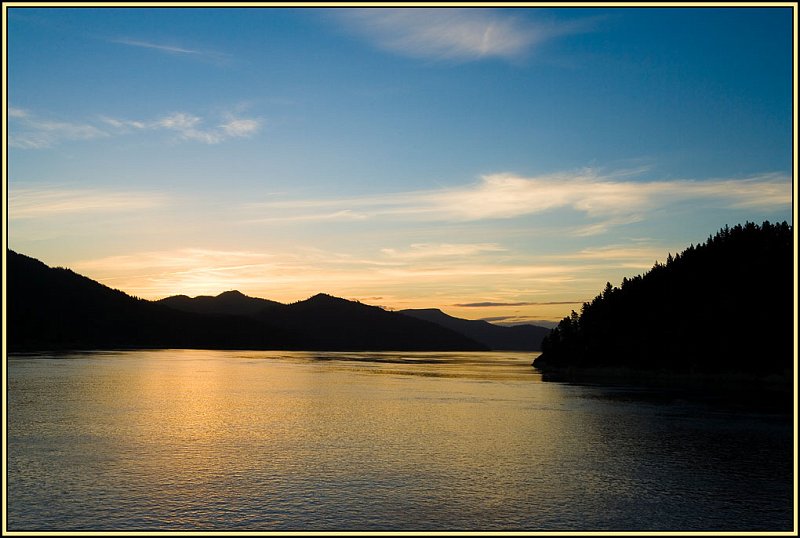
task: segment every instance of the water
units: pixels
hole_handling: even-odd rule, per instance
[[[531,353],[327,353],[158,350],[8,357],[8,530],[64,530],[330,530],[505,531],[570,530],[712,530],[792,531],[793,520],[793,431],[790,417],[700,401],[678,392],[547,383],[530,367]]]

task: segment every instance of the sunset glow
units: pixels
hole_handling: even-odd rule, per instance
[[[130,294],[154,300],[174,294],[215,295],[234,288],[252,296],[292,303],[322,292],[389,308],[440,308],[455,316],[501,322],[556,321],[612,283],[639,273],[727,225],[746,221],[791,220],[791,11],[787,9],[443,9],[113,9],[9,8],[8,247],[54,266],[63,266]]]

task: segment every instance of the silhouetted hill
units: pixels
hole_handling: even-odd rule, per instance
[[[42,349],[69,349],[162,347],[175,348],[284,348],[297,346],[300,342],[284,331],[269,326],[261,320],[231,316],[210,316],[176,311],[165,306],[133,297],[63,268],[51,268],[39,261],[12,251],[7,251],[7,334],[9,350]]]
[[[261,311],[259,318],[290,331],[305,334],[308,349],[357,350],[486,350],[485,346],[451,330],[426,321],[412,318],[376,307],[323,294],[318,294],[306,300],[287,305],[273,306]]]
[[[528,324],[512,326],[498,326],[482,320],[468,320],[451,316],[438,309],[408,309],[399,311],[400,314],[432,322],[452,330],[484,345],[493,350],[537,351],[541,349],[541,343],[544,337],[549,333],[551,329]]]
[[[221,293],[216,296],[199,296],[192,298],[182,295],[168,297],[155,302],[174,309],[189,312],[208,314],[219,314],[251,316],[270,306],[280,305],[281,303],[264,299],[247,296],[236,290]]]
[[[793,364],[793,229],[785,222],[773,225],[767,222],[760,226],[750,223],[724,229],[698,247],[692,246],[674,257],[669,256],[665,264],[657,264],[645,275],[623,280],[619,288],[607,284],[606,289],[591,302],[584,304],[580,315],[574,312],[562,321],[543,341],[541,355],[533,365],[546,371],[579,370],[593,368],[621,368],[694,374],[728,372],[752,375],[779,375],[789,380]]]
[[[291,305],[246,296],[236,291],[223,293],[216,297],[202,296],[194,299],[178,296],[155,302],[135,298],[66,269],[49,267],[39,261],[12,251],[7,251],[7,332],[9,349],[13,351],[44,349],[158,348],[358,350],[485,350],[484,346],[434,324],[410,318],[374,307],[325,295],[319,295]]]

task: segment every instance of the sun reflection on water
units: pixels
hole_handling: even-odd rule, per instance
[[[745,486],[758,512],[736,516],[746,523],[770,513],[787,513],[774,499],[786,497],[785,483],[779,480],[782,429],[759,422],[742,426],[764,430],[750,437],[750,452],[770,455],[770,466],[757,468],[733,441],[722,453],[706,453],[709,439],[742,438],[742,431],[671,410],[664,416],[662,407],[601,398],[597,389],[543,381],[530,367],[531,354],[360,354],[194,351],[166,350],[83,354],[53,358],[21,358],[10,360],[9,521],[18,528],[63,529],[330,529],[482,529],[649,528],[679,524],[696,528],[731,516],[732,497]]]

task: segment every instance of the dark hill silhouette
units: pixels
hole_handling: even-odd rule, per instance
[[[38,260],[7,250],[7,333],[9,350],[41,349],[152,348],[287,348],[299,345],[298,339],[259,320],[233,316],[206,316],[173,310],[164,306],[133,297],[64,268],[50,268]]]
[[[306,300],[283,306],[266,308],[260,315],[261,319],[290,331],[300,331],[304,327],[313,327],[307,342],[315,349],[348,350],[365,349],[442,350],[488,350],[485,346],[456,332],[427,321],[412,318],[376,307],[323,294],[318,294]]]
[[[413,309],[399,310],[400,314],[432,322],[457,332],[480,343],[493,350],[516,351],[537,351],[541,349],[541,343],[544,337],[549,334],[550,329],[529,324],[510,326],[498,326],[482,320],[469,320],[451,316],[438,309],[433,308],[429,309]]]
[[[573,311],[543,340],[542,353],[532,364],[547,372],[601,368],[616,368],[696,374],[728,372],[753,376],[777,375],[790,380],[793,363],[793,229],[785,222],[775,225],[765,222],[760,226],[751,223],[723,229],[700,246],[692,246],[674,257],[669,255],[665,264],[658,263],[645,275],[623,280],[619,288],[608,285],[593,301],[584,304],[580,315]]]
[[[216,297],[200,296],[192,299],[185,296],[169,297],[158,302],[185,311],[211,313],[234,313],[253,317],[272,326],[279,327],[288,333],[302,335],[305,350],[485,350],[487,347],[458,333],[423,320],[414,319],[373,306],[366,305],[325,294],[318,294],[308,299],[287,305],[282,303],[249,297],[237,291],[223,293]]]
[[[156,302],[136,298],[63,268],[51,268],[37,260],[9,250],[7,254],[7,334],[9,351],[55,349],[156,348],[359,350],[481,350],[485,347],[458,334],[433,324],[358,303],[323,295],[289,305],[245,296],[237,291],[227,292],[215,297],[190,298],[179,296]]]
[[[183,295],[172,296],[155,302],[177,310],[205,314],[221,314],[247,316],[254,316],[267,307],[282,304],[274,301],[246,296],[237,290],[223,292],[216,296],[198,296],[193,298]]]

